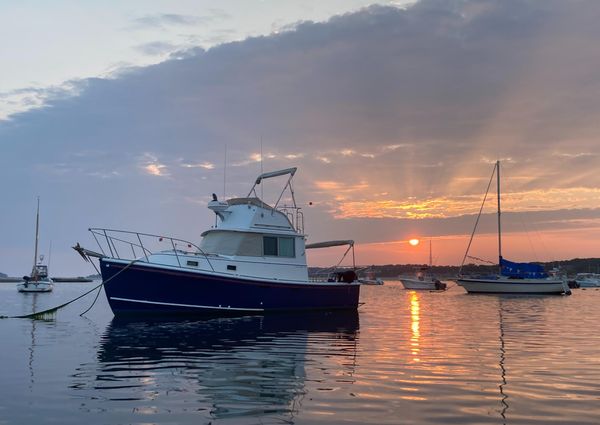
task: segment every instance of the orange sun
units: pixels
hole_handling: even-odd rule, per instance
[[[410,239],[409,242],[409,244],[413,246],[417,246],[420,242],[419,239]]]

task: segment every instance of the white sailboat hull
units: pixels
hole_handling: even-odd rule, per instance
[[[497,279],[464,278],[456,280],[457,284],[463,287],[469,293],[511,294],[557,294],[570,293],[568,286],[562,280],[540,279],[507,279],[503,278]]]
[[[18,292],[51,292],[53,289],[53,283],[50,281],[41,281],[36,283],[32,282],[26,283],[24,282],[17,284],[17,288]]]
[[[431,280],[424,280],[405,278],[401,278],[400,280],[402,284],[405,289],[420,290],[433,290],[440,289],[436,285],[437,281]]]

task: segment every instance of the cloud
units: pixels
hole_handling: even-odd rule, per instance
[[[141,167],[144,172],[148,174],[153,176],[166,177],[170,175],[166,165],[159,162],[158,158],[152,154],[148,153],[145,153],[142,158],[142,162]]]
[[[213,9],[213,13],[205,16],[186,15],[170,13],[155,14],[142,16],[133,20],[134,27],[141,28],[148,27],[157,28],[162,28],[170,26],[194,26],[209,23],[219,19],[223,19],[227,17],[227,15],[220,11]]]
[[[135,47],[135,49],[145,54],[150,55],[163,55],[172,52],[178,48],[178,47],[171,43],[160,41],[153,42],[142,44]]]
[[[261,168],[256,141],[264,139],[264,171],[298,165],[295,189],[299,202],[313,201],[315,207],[306,214],[307,229],[323,236],[369,240],[389,240],[398,228],[426,228],[428,234],[471,231],[472,214],[482,196],[497,158],[511,159],[502,162],[502,187],[510,213],[535,222],[545,210],[555,214],[554,229],[580,226],[572,211],[598,206],[597,190],[600,186],[598,140],[600,45],[600,3],[595,1],[459,0],[424,0],[405,8],[375,6],[321,23],[301,22],[289,31],[218,46],[208,50],[190,48],[157,65],[131,69],[111,77],[75,82],[76,92],[32,92],[47,105],[0,122],[0,181],[13,182],[3,201],[15,208],[0,211],[0,222],[16,224],[4,234],[2,244],[19,245],[23,235],[13,229],[30,225],[17,212],[27,209],[30,198],[42,191],[57,206],[53,216],[57,228],[67,229],[69,242],[91,225],[111,225],[186,235],[190,228],[210,227],[213,216],[185,200],[218,193],[244,196]],[[203,18],[164,14],[141,17],[138,25],[187,26],[204,24]],[[77,214],[81,199],[88,199],[91,187],[94,195],[85,214]],[[318,187],[316,182],[335,182],[339,186]],[[595,225],[594,219],[585,217],[586,225]],[[223,170],[225,145],[228,167]],[[211,172],[200,164],[214,164]],[[86,156],[74,156],[78,152],[91,152]]]
[[[181,166],[185,168],[200,168],[208,170],[211,170],[215,168],[215,164],[212,163],[207,161],[203,161],[205,162],[197,163],[182,163]]]
[[[88,82],[80,80],[72,80],[59,85],[44,87],[27,87],[4,92],[0,92],[0,122],[8,120],[15,114],[40,107],[53,102],[58,102],[80,94]]]

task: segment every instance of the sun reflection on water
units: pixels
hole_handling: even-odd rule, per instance
[[[411,352],[414,362],[420,362],[419,356],[420,350],[419,346],[420,334],[420,303],[419,296],[415,290],[410,293],[410,301],[411,323],[411,339],[410,337]]]

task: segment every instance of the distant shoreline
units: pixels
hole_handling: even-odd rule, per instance
[[[86,282],[92,282],[93,279],[85,277],[52,277],[51,279],[55,282],[65,283]],[[12,277],[0,277],[0,283],[15,283],[22,282],[24,278]]]

